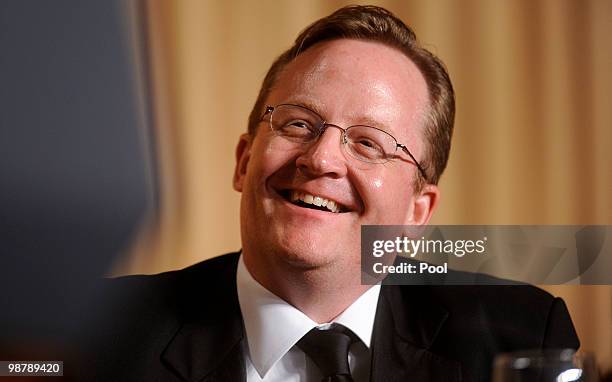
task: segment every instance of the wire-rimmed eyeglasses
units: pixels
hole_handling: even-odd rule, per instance
[[[320,115],[306,107],[292,104],[280,104],[276,106],[267,106],[262,118],[269,114],[270,129],[276,134],[290,141],[303,144],[311,143],[319,138],[328,127],[334,127],[342,131],[341,141],[350,155],[356,159],[369,163],[385,163],[391,160],[398,148],[402,149],[412,160],[417,167],[422,177],[427,181],[427,175],[420,164],[405,145],[398,142],[392,135],[385,131],[375,127],[363,125],[355,125],[345,128],[332,124],[326,123]]]

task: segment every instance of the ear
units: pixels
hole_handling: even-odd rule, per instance
[[[247,133],[241,135],[239,141],[237,145],[235,154],[236,158],[236,162],[234,174],[233,179],[233,188],[237,191],[242,192],[244,179],[246,174],[248,164],[250,157],[251,142],[252,142],[251,136]]]
[[[426,184],[422,189],[419,194],[414,196],[412,208],[412,212],[408,215],[406,225],[427,225],[439,201],[440,195],[438,187],[432,184]]]

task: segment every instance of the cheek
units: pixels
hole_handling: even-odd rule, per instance
[[[412,189],[410,180],[403,176],[389,173],[375,174],[361,178],[363,200],[366,208],[365,212],[373,224],[403,224],[405,216],[411,212]]]
[[[288,178],[294,173],[295,161],[297,157],[296,149],[289,146],[281,139],[272,138],[270,139],[261,139],[255,142],[252,149],[248,172],[248,176],[250,184],[250,188],[253,193],[258,195],[257,198],[263,198],[269,191],[267,188],[270,180],[282,178]]]
[[[387,188],[390,186],[390,175],[383,172],[367,171],[360,172],[359,183],[363,185],[364,190],[370,195],[376,196],[383,192]]]
[[[251,159],[254,181],[265,181],[266,178],[280,167],[285,159],[284,158],[283,151],[273,139],[271,140],[260,140],[254,145]]]

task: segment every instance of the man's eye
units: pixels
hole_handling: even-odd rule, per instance
[[[311,139],[315,134],[314,129],[311,124],[307,121],[299,119],[290,120],[282,124],[283,128],[279,130],[280,134],[291,139],[296,140],[302,140],[306,141]]]
[[[375,141],[364,137],[360,137],[362,138],[352,140],[350,145],[352,152],[358,156],[358,157],[370,160],[380,158],[384,156],[384,151],[382,148],[382,146]]]
[[[357,143],[361,145],[366,148],[373,148],[377,145],[371,141],[366,139],[363,139],[357,142]]]
[[[307,122],[299,120],[295,120],[297,121],[292,121],[286,124],[286,128],[297,128],[310,129],[311,127],[310,128],[311,125]]]
[[[354,141],[360,150],[382,151],[381,145],[374,141],[370,139],[366,138],[362,138],[355,141]]]

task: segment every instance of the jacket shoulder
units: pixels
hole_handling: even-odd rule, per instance
[[[239,253],[232,253],[208,259],[180,270],[171,271],[152,275],[133,275],[107,279],[103,280],[100,295],[102,299],[115,309],[130,309],[133,315],[135,311],[145,312],[150,311],[162,316],[166,313],[179,314],[192,306],[214,306],[221,301],[227,301],[228,296],[235,290],[236,270]],[[125,311],[123,315],[129,315]]]
[[[232,253],[207,260],[180,270],[151,275],[132,275],[102,280],[98,295],[86,317],[82,317],[83,329],[74,343],[81,354],[76,361],[82,365],[81,375],[89,375],[88,368],[102,375],[92,380],[110,380],[105,377],[114,371],[139,375],[165,375],[169,372],[159,361],[161,355],[183,326],[195,322],[202,323],[206,328],[206,322],[221,322],[240,313],[237,301],[235,275],[239,254]]]
[[[459,333],[467,340],[485,342],[481,345],[500,351],[512,351],[528,349],[537,349],[557,347],[578,348],[579,342],[568,311],[562,299],[554,297],[549,293],[532,285],[495,285],[491,286],[443,286],[433,287],[432,295],[449,311],[447,330]]]
[[[201,277],[205,277],[204,281],[208,281],[212,282],[226,274],[228,270],[235,272],[238,263],[239,253],[237,252],[214,257],[200,262],[179,270],[175,270],[151,275],[130,275],[112,278],[108,278],[103,281],[105,287],[118,288],[134,288],[155,287],[156,285],[172,283],[181,280],[191,281],[194,276]]]

